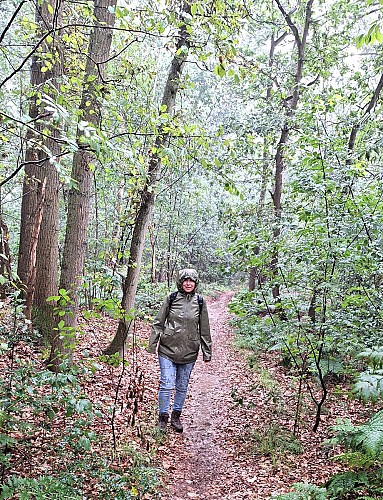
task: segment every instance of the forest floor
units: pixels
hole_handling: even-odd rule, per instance
[[[333,380],[328,383],[328,394],[318,431],[313,433],[316,407],[305,387],[297,408],[298,377],[282,366],[280,356],[275,352],[256,354],[236,348],[227,305],[235,292],[224,292],[207,299],[213,342],[213,355],[211,363],[204,363],[200,356],[193,371],[182,417],[185,432],[178,434],[171,429],[164,437],[156,429],[156,410],[159,375],[157,357],[145,351],[151,325],[138,319],[134,326],[134,335],[123,366],[114,367],[100,356],[116,331],[117,321],[105,315],[83,320],[81,326],[84,333],[75,352],[75,364],[89,366],[88,376],[79,376],[83,391],[99,410],[92,424],[99,438],[92,443],[89,470],[81,470],[83,498],[91,499],[113,498],[107,479],[100,484],[95,457],[100,457],[118,477],[133,477],[133,482],[127,486],[136,498],[171,500],[199,499],[204,500],[265,500],[292,490],[293,483],[302,482],[320,485],[343,467],[340,463],[330,459],[338,450],[323,446],[323,442],[331,436],[331,428],[339,418],[350,418],[353,423],[367,419],[369,409],[349,397],[349,388],[346,380]],[[74,465],[68,441],[63,440],[63,434],[71,435],[75,416],[67,416],[64,409],[55,408],[55,417],[48,425],[44,425],[40,414],[24,408],[23,418],[42,430],[26,438],[23,431],[11,433],[11,437],[29,445],[16,447],[7,477],[37,477],[49,474],[53,475]],[[21,343],[11,355],[0,358],[0,372],[5,377],[17,356],[27,362],[32,359],[43,368],[41,352],[29,344]],[[320,398],[320,388],[311,380],[313,396]],[[154,493],[152,487],[159,478],[160,482]],[[145,472],[146,467],[154,472],[155,477]],[[139,471],[137,476],[131,476],[134,468]],[[296,438],[291,436],[295,424]]]
[[[336,423],[336,418],[360,418],[363,411],[358,402],[349,399],[347,389],[333,382],[326,405],[323,410],[319,430],[313,433],[315,408],[307,395],[302,399],[297,420],[297,440],[291,437],[296,413],[297,381],[280,365],[278,356],[270,354],[254,360],[251,354],[235,348],[233,332],[229,325],[229,315],[227,307],[234,292],[225,292],[208,301],[208,305],[213,343],[213,360],[205,364],[200,357],[192,373],[189,392],[182,417],[184,428],[183,434],[178,434],[171,429],[158,450],[158,459],[167,476],[160,498],[171,500],[200,499],[206,500],[266,499],[291,490],[291,485],[297,481],[320,485],[342,467],[328,458],[335,450],[324,449],[322,445],[324,440],[329,437],[330,426]],[[153,380],[153,371],[148,381],[154,397],[158,376]],[[150,366],[158,361],[149,355],[147,361]]]

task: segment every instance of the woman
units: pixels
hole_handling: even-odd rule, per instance
[[[190,376],[201,346],[204,362],[211,361],[211,339],[208,314],[206,303],[200,295],[196,294],[196,289],[199,281],[197,272],[193,269],[184,269],[179,272],[177,283],[178,291],[168,294],[154,321],[149,342],[148,351],[155,354],[157,348],[160,370],[160,387],[158,397],[159,416],[158,421],[159,431],[166,432],[169,415],[170,400],[175,387],[175,392],[171,418],[171,426],[178,432],[182,432],[183,428],[180,417],[185,400]]]

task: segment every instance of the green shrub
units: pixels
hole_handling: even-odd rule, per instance
[[[379,399],[383,399],[383,347],[374,347],[365,350],[359,354],[359,358],[363,360],[368,367],[368,369],[358,375],[353,391],[357,396],[365,401],[371,401],[375,402]]]
[[[3,330],[0,334],[0,352],[3,369],[0,374],[0,473],[2,479],[0,499],[16,498],[20,499],[75,500],[85,498],[90,488],[96,492],[94,498],[126,500],[155,492],[158,482],[158,471],[153,467],[148,457],[139,458],[139,454],[129,451],[133,458],[124,460],[125,469],[117,470],[111,467],[113,452],[109,443],[101,443],[102,437],[94,431],[94,418],[103,419],[102,427],[111,426],[109,414],[101,413],[84,392],[83,385],[92,371],[82,366],[63,366],[66,372],[54,373],[46,370],[35,352],[36,348],[31,339],[21,333],[20,328],[14,331],[3,322]],[[31,477],[21,477],[14,462],[14,458],[27,457],[34,453],[35,446],[39,447],[44,466],[44,474],[39,476],[39,462]],[[37,445],[35,436],[44,436],[44,440]],[[17,475],[12,473],[17,470]]]
[[[13,498],[17,495],[18,500],[81,500],[83,497],[77,486],[77,478],[68,474],[56,477],[48,476],[41,476],[37,479],[27,478],[9,478],[6,483],[2,485],[2,491],[0,495],[0,499],[4,500]]]
[[[289,493],[280,495],[276,497],[275,496],[276,500],[324,500],[328,498],[326,492],[325,488],[318,487],[314,485],[303,483],[297,483],[293,485],[294,491]]]
[[[346,451],[353,453],[361,453],[362,456],[369,458],[371,464],[383,460],[383,409],[372,416],[366,423],[355,426],[347,419],[332,428],[337,434],[330,442],[332,444],[344,444]],[[346,461],[349,462],[350,454],[346,456]],[[338,458],[342,458],[341,454]],[[365,466],[365,462],[361,465]]]
[[[145,319],[149,319],[156,314],[163,302],[166,296],[169,292],[169,290],[166,283],[160,283],[140,282],[136,296],[136,312],[138,316]]]
[[[335,437],[327,442],[331,444],[341,444],[345,446],[345,452],[333,458],[344,462],[355,470],[348,471],[344,473],[335,475],[330,479],[327,490],[330,499],[347,498],[347,495],[352,494],[356,498],[365,498],[364,495],[367,494],[373,498],[380,498],[383,493],[383,409],[372,416],[366,423],[355,426],[348,420],[341,422],[333,428],[336,433]]]

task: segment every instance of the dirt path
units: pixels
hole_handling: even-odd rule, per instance
[[[181,436],[171,431],[163,459],[163,464],[169,475],[168,490],[163,497],[168,500],[203,499],[236,499],[257,498],[250,487],[254,477],[254,469],[243,471],[236,457],[230,456],[230,447],[227,442],[233,430],[230,426],[230,414],[233,402],[231,395],[233,373],[244,368],[245,362],[235,352],[231,346],[232,336],[228,323],[227,305],[233,294],[229,292],[221,295],[218,299],[209,303],[209,313],[213,343],[213,360],[209,363],[198,360],[193,372],[188,396],[182,417],[185,431]]]
[[[350,403],[347,392],[329,395],[326,410],[322,416],[322,423],[318,432],[312,433],[314,409],[309,398],[305,398],[299,426],[299,440],[303,453],[288,451],[279,456],[274,453],[258,453],[258,437],[271,429],[270,439],[284,431],[291,432],[295,418],[296,390],[291,374],[280,365],[277,353],[257,356],[255,370],[249,367],[242,352],[237,352],[233,346],[233,333],[229,325],[228,303],[234,292],[227,292],[208,302],[208,306],[213,340],[213,361],[205,364],[199,357],[193,372],[189,390],[182,417],[185,432],[180,435],[171,430],[159,450],[162,466],[168,474],[165,491],[161,491],[160,498],[166,500],[266,500],[291,490],[291,485],[300,481],[318,485],[324,482],[342,466],[330,461],[323,451],[322,442],[330,436],[328,431],[338,418],[348,416]]]

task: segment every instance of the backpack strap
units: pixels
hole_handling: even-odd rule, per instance
[[[197,298],[199,307],[199,314],[201,314],[203,306],[203,304],[204,300],[202,295],[197,294]]]
[[[199,314],[201,314],[203,306],[204,300],[202,295],[197,294],[197,299],[199,307]],[[173,291],[175,292],[170,293],[169,298],[169,310],[173,302],[177,296],[178,291]]]
[[[171,293],[170,292],[169,299],[169,308],[170,308],[172,303],[175,299],[177,295],[177,293],[179,292],[175,291]]]

